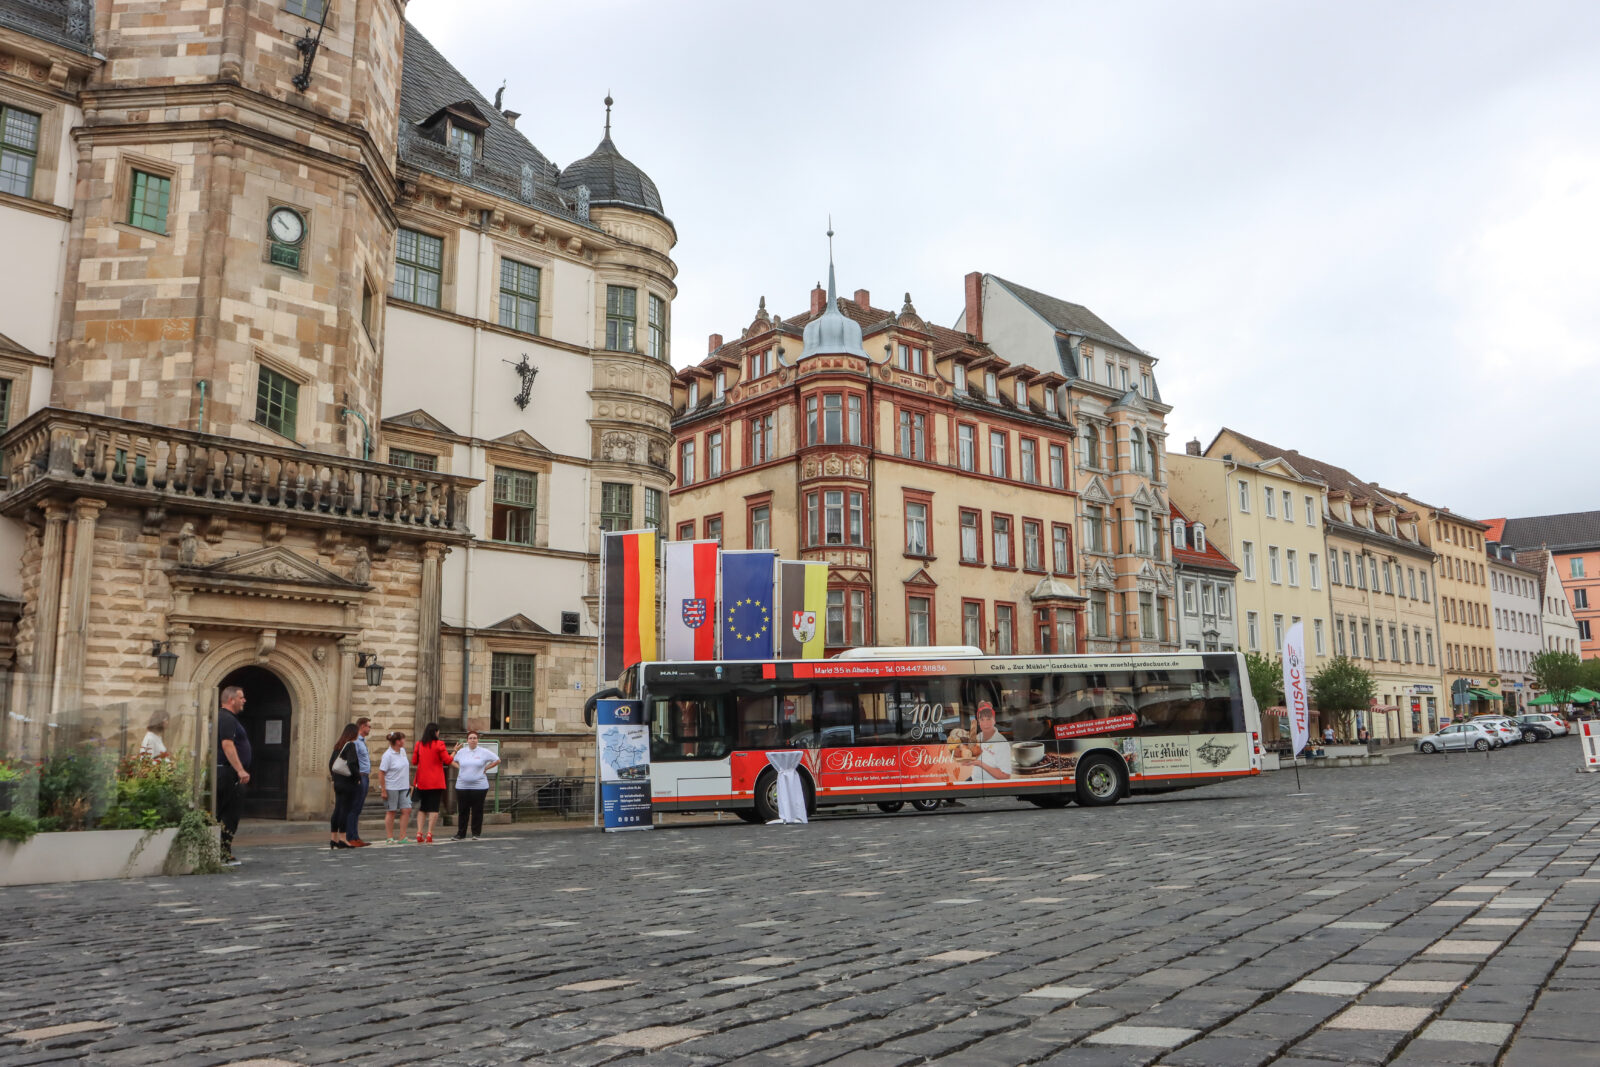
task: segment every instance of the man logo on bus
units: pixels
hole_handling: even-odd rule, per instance
[[[708,606],[706,598],[687,598],[682,601],[682,618],[685,625],[692,629],[697,629],[704,625],[708,616]]]
[[[794,611],[792,615],[792,633],[796,641],[803,644],[809,642],[814,638],[816,629],[816,611]]]

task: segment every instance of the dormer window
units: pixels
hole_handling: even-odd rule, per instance
[[[1203,524],[1195,524],[1192,529],[1194,545],[1194,550],[1198,552],[1202,552],[1206,551],[1205,530]]]
[[[1045,389],[1044,396],[1044,405],[1046,413],[1052,415],[1056,414],[1056,396],[1054,388]]]
[[[998,397],[997,388],[997,375],[993,372],[985,372],[984,385],[986,397],[992,402],[996,401]]]
[[[1187,548],[1186,535],[1186,524],[1184,519],[1175,518],[1171,521],[1172,543],[1173,548],[1181,550]]]
[[[1027,383],[1019,379],[1015,384],[1015,397],[1017,406],[1022,409],[1026,409],[1028,406]]]
[[[449,128],[449,143],[452,148],[464,154],[469,154],[476,157],[478,153],[479,136],[475,131],[453,124]]]
[[[898,345],[897,368],[903,370],[918,374],[925,374],[925,350],[919,347],[903,345]]]
[[[714,380],[714,400],[721,401],[725,395],[726,387],[726,371],[718,371]]]
[[[698,406],[699,400],[699,385],[698,381],[693,381],[689,383],[687,401],[687,410],[693,410]]]
[[[964,395],[967,391],[968,386],[967,379],[967,370],[964,364],[958,363],[953,364],[953,376],[955,388],[958,394]]]
[[[482,158],[483,139],[489,128],[489,121],[476,104],[469,100],[462,100],[439,109],[418,125],[421,135],[469,158]]]

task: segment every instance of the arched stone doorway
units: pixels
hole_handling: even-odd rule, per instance
[[[247,732],[252,752],[251,781],[246,791],[243,814],[247,818],[286,819],[288,811],[293,706],[288,688],[276,673],[265,667],[252,665],[239,668],[226,675],[218,686],[220,691],[236,684],[245,691],[246,705],[240,718]]]

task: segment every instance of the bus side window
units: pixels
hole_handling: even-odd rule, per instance
[[[803,691],[790,693],[737,694],[735,698],[737,709],[737,731],[736,748],[754,750],[815,746],[811,694]]]
[[[729,754],[732,738],[728,726],[722,698],[673,697],[654,701],[652,731],[652,759],[661,761],[718,758]]]
[[[849,747],[857,743],[856,729],[857,705],[854,686],[848,684],[819,686],[817,690],[818,705],[817,723],[820,747]]]

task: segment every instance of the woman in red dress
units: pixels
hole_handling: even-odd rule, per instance
[[[425,727],[420,739],[414,746],[410,761],[417,769],[415,781],[419,810],[416,843],[432,843],[434,826],[438,820],[441,802],[445,794],[447,785],[444,767],[452,763],[452,757],[445,743],[440,740],[438,723],[430,722]]]

